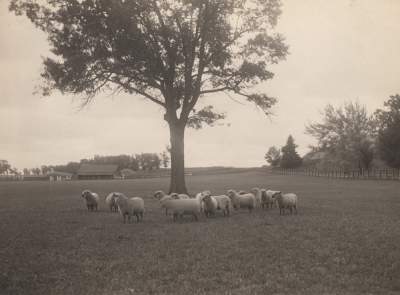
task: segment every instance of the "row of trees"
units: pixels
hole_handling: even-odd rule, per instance
[[[384,108],[376,110],[373,114],[369,115],[365,107],[356,102],[350,102],[336,108],[328,103],[322,114],[322,121],[309,124],[306,128],[306,133],[317,139],[317,144],[311,147],[311,151],[303,157],[303,164],[315,166],[322,169],[326,168],[333,169],[369,169],[375,166],[386,166],[394,168],[400,168],[400,95],[396,94],[390,97],[384,104]],[[264,158],[273,166],[280,166],[284,168],[294,168],[299,166],[301,162],[295,150],[296,146],[294,142],[290,136],[287,143],[281,150],[275,147],[271,147]]]
[[[96,155],[90,159],[83,159],[78,162],[70,162],[64,165],[42,165],[39,169],[38,167],[29,169],[24,167],[23,172],[24,175],[45,175],[51,171],[67,172],[73,174],[77,172],[81,164],[113,164],[118,166],[117,171],[120,172],[125,169],[129,169],[135,171],[143,170],[144,171],[158,170],[162,167],[167,168],[170,162],[169,151],[165,151],[159,154],[155,153],[144,153],[133,155],[123,155],[125,154],[114,156],[102,156]],[[0,174],[3,174],[4,167],[3,162],[8,163],[7,161],[0,160]]]
[[[0,175],[14,175],[18,174],[18,173],[17,169],[11,166],[7,160],[0,159]]]

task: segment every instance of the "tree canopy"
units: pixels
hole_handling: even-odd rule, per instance
[[[56,88],[64,93],[83,94],[88,102],[102,90],[109,89],[120,90],[141,95],[167,109],[169,119],[178,119],[172,113],[180,111],[180,119],[186,121],[199,97],[205,94],[222,91],[231,91],[253,102],[267,113],[276,100],[263,94],[249,93],[245,91],[260,82],[270,79],[274,76],[267,68],[267,64],[276,63],[287,55],[287,48],[281,35],[274,33],[273,29],[281,12],[279,0],[250,0],[246,1],[220,0],[149,0],[135,1],[113,0],[60,0],[44,1],[12,0],[9,8],[17,14],[24,14],[39,28],[47,33],[53,56],[44,59],[44,77],[43,93],[48,94]],[[207,123],[211,117],[199,110],[196,117],[205,117]]]
[[[276,167],[280,164],[281,158],[281,153],[279,149],[277,147],[273,146],[271,147],[270,147],[265,155],[265,159],[272,167]]]
[[[380,156],[390,167],[396,168],[400,168],[400,95],[397,94],[390,97],[384,104],[385,109],[378,109],[375,113],[378,125],[378,148]]]
[[[319,145],[313,149],[316,151],[321,151],[325,153],[326,157],[325,161],[332,166],[347,168],[369,168],[374,157],[375,133],[375,122],[372,116],[368,115],[367,111],[365,107],[356,102],[350,102],[336,108],[329,104],[326,107],[322,115],[322,122],[309,124],[306,128],[306,132],[315,138]]]

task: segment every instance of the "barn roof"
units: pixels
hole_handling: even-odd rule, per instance
[[[77,173],[79,175],[112,175],[116,173],[118,167],[117,165],[105,164],[104,165],[98,164],[81,164],[81,165]]]

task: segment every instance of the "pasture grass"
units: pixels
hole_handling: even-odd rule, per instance
[[[160,189],[168,190],[168,178],[118,181],[78,181],[57,183],[39,182],[0,183],[0,294],[195,294],[400,294],[400,182],[339,180],[301,176],[278,176],[256,171],[233,174],[192,176],[187,178],[188,186],[192,193],[207,189],[217,194],[224,193],[228,188],[248,190],[255,186],[297,193],[299,197],[299,215],[279,216],[279,209],[234,212],[231,217],[201,218],[199,222],[192,222],[190,218],[175,223],[160,210],[158,202],[151,196],[154,191]],[[109,212],[102,202],[99,212],[87,212],[79,193],[87,187],[103,196],[112,191],[119,191],[131,196],[140,196],[145,199],[146,211],[143,223],[123,224],[120,214]]]

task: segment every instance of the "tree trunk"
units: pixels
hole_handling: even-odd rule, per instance
[[[186,184],[185,183],[184,160],[184,140],[185,124],[177,124],[169,123],[170,131],[171,155],[171,172],[170,187],[169,192],[183,193],[187,194]]]

